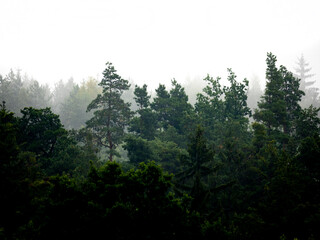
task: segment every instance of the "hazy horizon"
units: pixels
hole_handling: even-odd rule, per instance
[[[100,80],[106,62],[111,61],[122,77],[138,84],[147,83],[153,90],[160,82],[169,85],[172,78],[184,84],[193,79],[202,79],[208,74],[214,77],[220,76],[224,80],[227,75],[227,68],[232,68],[240,80],[246,77],[250,80],[255,76],[263,83],[265,79],[266,59],[267,52],[271,52],[277,56],[279,65],[283,65],[293,72],[297,58],[303,54],[315,74],[316,86],[320,88],[320,32],[316,30],[320,21],[320,16],[317,11],[320,4],[316,1],[224,1],[219,3],[210,1],[163,1],[159,2],[143,1],[60,1],[48,2],[32,0],[5,0],[0,3],[2,11],[0,18],[0,52],[3,60],[0,64],[0,74],[5,75],[11,69],[19,69],[41,83],[52,85],[62,79],[66,81],[71,77],[78,83],[92,76]]]

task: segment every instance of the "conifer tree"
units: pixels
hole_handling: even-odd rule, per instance
[[[295,69],[295,70],[297,74],[296,76],[301,80],[300,85],[300,89],[305,92],[308,87],[312,86],[315,82],[315,80],[311,81],[306,80],[314,76],[316,74],[312,74],[308,73],[313,69],[307,66],[309,66],[309,63],[306,62],[303,55],[302,54],[300,58],[298,58],[297,66],[298,65]]]
[[[145,84],[144,83],[143,87],[135,86],[134,95],[134,99],[137,104],[139,108],[136,112],[139,116],[135,116],[130,122],[129,132],[134,132],[140,136],[141,137],[150,140],[154,139],[155,134],[157,127],[156,115],[152,110],[150,107],[150,103],[149,99],[152,96],[148,95],[147,89],[147,85]]]
[[[296,72],[295,76],[300,79],[300,90],[302,90],[306,95],[302,97],[301,104],[302,107],[307,108],[311,105],[315,107],[319,107],[320,106],[319,99],[319,89],[313,86],[313,84],[317,81],[313,80],[309,80],[316,75],[314,74],[309,73],[312,69],[306,61],[303,55],[302,54],[300,58],[298,58],[297,67],[295,68],[295,72]]]
[[[103,73],[103,78],[99,84],[103,89],[102,94],[98,94],[96,98],[87,106],[87,112],[96,109],[92,118],[86,122],[87,127],[91,129],[99,145],[107,148],[108,157],[109,161],[113,161],[113,157],[116,153],[116,148],[122,141],[125,134],[125,128],[128,124],[130,117],[131,117],[130,104],[125,102],[121,97],[123,91],[128,90],[130,86],[127,80],[123,79],[117,72],[111,63],[107,62],[106,64],[106,68]]]
[[[277,68],[276,64],[277,60],[275,55],[268,53],[267,56],[267,65],[266,76],[267,82],[265,92],[260,101],[254,115],[255,120],[262,123],[266,126],[267,134],[270,138],[274,139],[283,146],[287,143],[294,132],[294,121],[297,119],[301,109],[299,103],[304,93],[299,88],[299,79],[295,78],[292,73],[287,70],[283,65]]]

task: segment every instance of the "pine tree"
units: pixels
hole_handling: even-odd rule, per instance
[[[107,62],[106,65],[107,66],[103,73],[103,78],[99,84],[103,89],[102,94],[98,94],[96,98],[88,105],[87,110],[88,111],[95,109],[94,115],[90,120],[86,122],[88,128],[90,128],[96,138],[99,145],[107,148],[108,157],[109,161],[113,161],[113,156],[117,153],[115,149],[122,141],[125,134],[125,128],[128,124],[130,117],[131,117],[130,104],[125,102],[121,97],[123,91],[128,90],[130,86],[127,80],[123,79],[117,72],[111,63]]]

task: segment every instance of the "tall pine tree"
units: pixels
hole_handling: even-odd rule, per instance
[[[87,112],[96,109],[92,118],[86,122],[88,127],[92,130],[93,134],[97,140],[98,145],[102,146],[107,148],[108,157],[109,161],[113,161],[113,157],[116,153],[116,148],[122,141],[125,134],[125,128],[128,124],[130,117],[131,117],[130,104],[125,102],[121,97],[123,91],[128,90],[130,86],[127,80],[123,79],[117,72],[111,63],[107,62],[106,65],[107,66],[103,73],[103,78],[99,84],[103,89],[102,94],[98,94],[96,98],[87,106]]]

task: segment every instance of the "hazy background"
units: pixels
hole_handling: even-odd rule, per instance
[[[184,83],[197,78],[201,79],[208,73],[215,77],[227,75],[226,68],[231,67],[240,78],[256,76],[264,82],[266,53],[270,51],[278,57],[278,62],[293,71],[297,58],[304,54],[305,60],[309,62],[316,79],[320,78],[320,33],[319,29],[320,17],[320,2],[308,0],[272,1],[200,1],[181,1],[79,0],[57,0],[53,1],[33,0],[0,0],[0,74],[5,75],[11,69],[20,69],[41,83],[47,83],[51,86],[59,80],[73,77],[77,83],[90,76],[98,77],[104,69],[104,64],[108,61],[112,62],[122,77],[141,83],[146,83],[153,88],[157,86],[159,82],[169,84],[172,78],[176,78],[178,82]],[[320,86],[319,79],[316,86]]]

